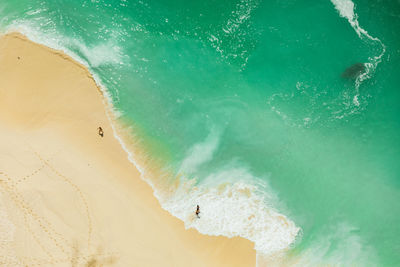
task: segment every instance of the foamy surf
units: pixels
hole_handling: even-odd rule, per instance
[[[385,54],[386,48],[380,39],[372,36],[364,29],[360,25],[358,21],[358,16],[355,12],[355,4],[350,0],[331,0],[341,17],[346,18],[360,39],[374,42],[378,43],[381,47],[381,52],[378,56],[369,57],[369,62],[364,63],[366,71],[359,76],[358,76],[355,82],[356,93],[353,98],[353,104],[358,107],[360,106],[359,97],[359,88],[362,82],[370,78],[373,73],[376,69],[377,65],[381,62],[383,55]]]
[[[295,241],[300,231],[299,227],[284,215],[277,211],[274,204],[279,202],[276,196],[266,182],[253,176],[251,172],[237,162],[221,167],[199,180],[195,178],[186,178],[196,176],[199,169],[204,169],[207,163],[212,161],[220,143],[221,131],[213,129],[204,141],[193,145],[182,162],[179,173],[180,179],[174,179],[180,182],[173,192],[164,192],[155,188],[155,194],[164,209],[183,221],[186,228],[194,228],[203,234],[215,236],[242,237],[254,242],[256,251],[267,256],[275,255],[289,248]],[[200,218],[196,218],[195,211],[196,205],[200,206]]]
[[[89,68],[103,91],[110,92],[114,106],[121,112],[122,130],[118,123],[112,124],[130,159],[152,186],[164,208],[184,221],[187,227],[212,235],[240,236],[250,239],[257,245],[257,266],[363,266],[368,265],[390,266],[399,261],[396,251],[398,218],[397,195],[389,190],[396,178],[396,159],[399,154],[392,141],[396,142],[397,78],[390,74],[396,67],[395,55],[397,22],[391,14],[399,5],[387,2],[379,7],[362,6],[362,2],[338,0],[311,6],[305,2],[281,3],[250,0],[222,3],[213,1],[191,2],[172,1],[168,8],[155,1],[121,1],[73,3],[66,1],[22,1],[2,3],[0,23],[4,26],[26,27],[30,39],[64,51]],[[340,74],[353,63],[358,63],[361,71],[347,80],[340,79]],[[223,131],[208,132],[212,125],[219,125]],[[200,220],[195,217],[196,204],[200,205]],[[374,164],[365,164],[372,156]],[[125,138],[125,131],[135,138]],[[296,236],[293,228],[301,227]],[[269,253],[266,260],[261,251]]]
[[[224,181],[219,184],[211,184],[195,185],[195,179],[184,179],[173,194],[164,194],[147,174],[145,168],[136,161],[135,155],[126,145],[114,125],[115,121],[110,118],[115,136],[127,153],[128,158],[142,174],[142,178],[152,186],[155,195],[160,202],[163,208],[184,222],[186,228],[194,228],[203,234],[217,236],[221,235],[229,237],[239,236],[254,242],[257,252],[266,255],[272,255],[289,248],[295,241],[300,229],[284,215],[278,212],[269,201],[273,197],[268,195],[263,191],[259,190],[259,185],[251,184],[254,179],[246,169],[235,169],[218,173],[206,180]],[[95,67],[104,64],[119,64],[121,59],[117,50],[111,50],[110,54],[116,56],[103,60],[96,57],[97,50],[92,51],[90,56],[87,51],[91,50],[82,43],[66,38],[54,38],[55,33],[45,33],[35,30],[35,26],[25,21],[18,21],[7,27],[6,32],[18,31],[25,35],[31,40],[57,50],[61,50],[89,69],[99,87],[105,95],[112,108],[112,100],[107,90],[90,66]],[[198,144],[191,149],[191,154],[195,157],[188,157],[182,163],[182,171],[194,173],[200,165],[212,159],[214,153],[219,143],[219,131],[214,130],[204,143]],[[201,219],[197,220],[194,215],[194,207],[198,204],[201,208]],[[69,49],[67,43],[71,44],[81,52],[83,57]],[[119,116],[116,110],[112,110],[114,114],[110,117],[115,118]],[[100,50],[107,49],[107,45],[99,45]],[[237,181],[231,183],[227,181],[233,178],[232,174]],[[221,176],[217,180],[215,176]]]
[[[203,234],[215,236],[224,235],[222,236],[233,237],[239,236],[254,242],[257,252],[267,255],[272,255],[280,252],[290,247],[295,240],[300,230],[295,224],[284,215],[278,212],[268,204],[266,196],[257,189],[257,186],[242,181],[231,183],[227,182],[212,186],[202,185],[195,185],[195,180],[184,180],[173,194],[166,197],[160,192],[156,193],[164,209],[185,222],[185,228],[194,228]],[[219,173],[217,176],[223,176],[231,174],[248,175],[246,171],[238,169]],[[197,218],[194,213],[196,205],[200,206],[200,218]]]
[[[179,176],[173,179],[174,183],[170,186],[165,187],[155,183],[151,173],[136,160],[136,155],[118,134],[118,130],[113,126],[114,134],[128,155],[128,159],[132,162],[141,173],[143,179],[150,184],[154,191],[154,195],[160,203],[163,209],[184,222],[186,229],[194,228],[203,234],[213,236],[240,237],[253,241],[257,255],[267,258],[280,256],[295,243],[301,232],[298,226],[274,207],[279,201],[273,191],[265,182],[255,177],[244,167],[225,166],[215,173],[209,175],[199,183],[195,178],[185,178],[184,171],[192,177],[202,165],[212,160],[220,141],[220,131],[213,129],[204,141],[194,145],[188,152],[187,157],[182,161]],[[195,217],[196,204],[200,206],[200,218]]]
[[[32,22],[25,20],[17,20],[6,26],[0,25],[0,31],[4,31],[6,33],[17,32],[22,34],[34,42],[45,46],[55,50],[61,51],[89,70],[91,76],[107,101],[103,102],[112,109],[114,117],[116,118],[120,117],[121,112],[115,109],[112,96],[100,77],[93,68],[108,64],[117,65],[124,65],[124,59],[121,53],[121,48],[112,42],[101,43],[96,46],[88,47],[82,42],[62,35],[54,31],[47,32],[39,30],[40,26],[36,22]],[[116,91],[115,97],[118,102],[119,97],[118,91]],[[75,48],[81,55],[71,49],[69,47]]]

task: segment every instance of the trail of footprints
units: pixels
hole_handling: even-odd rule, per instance
[[[45,160],[35,151],[36,156],[59,177],[72,187],[79,195],[84,205],[88,223],[88,235],[87,233],[88,238],[87,243],[88,241],[88,248],[92,247],[91,246],[92,225],[91,218],[88,205],[83,193],[82,192],[76,184],[75,184],[68,178],[62,174],[52,166],[49,162]]]
[[[28,175],[25,176],[16,181],[15,182],[16,185],[20,184],[20,183],[25,181],[41,171],[46,165],[44,164],[43,163],[40,167],[33,172]]]
[[[77,262],[93,263],[97,261],[97,256],[105,259],[114,257],[114,254],[95,253],[86,256],[82,255],[77,255],[73,256],[72,253],[76,249],[63,235],[56,231],[55,227],[45,218],[36,213],[29,204],[25,200],[23,196],[17,188],[18,185],[32,178],[46,167],[52,171],[57,176],[77,192],[82,202],[85,209],[88,230],[87,233],[87,250],[90,254],[92,250],[92,235],[93,229],[91,217],[88,204],[83,193],[77,185],[70,179],[57,170],[54,166],[50,164],[49,160],[45,160],[40,154],[32,149],[35,155],[39,158],[42,163],[40,167],[29,174],[19,179],[14,179],[5,172],[0,169],[0,187],[23,215],[25,228],[27,232],[31,235],[38,245],[48,257],[48,259],[42,259],[30,257],[24,257],[18,256],[18,260],[4,255],[0,255],[0,265],[13,266],[36,266],[51,265],[70,262],[74,267]],[[30,225],[31,220],[35,222],[51,241],[65,256],[65,258],[54,258],[51,252],[32,229]],[[109,260],[110,264],[113,262]],[[103,264],[105,263],[103,259]]]

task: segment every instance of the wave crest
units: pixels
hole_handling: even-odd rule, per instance
[[[163,207],[173,215],[184,221],[186,228],[194,228],[203,234],[217,236],[221,235],[229,237],[239,236],[254,242],[257,252],[267,255],[275,254],[289,247],[295,240],[300,230],[292,221],[271,207],[272,194],[267,195],[266,186],[252,184],[256,179],[245,168],[232,168],[209,176],[198,185],[194,179],[184,179],[173,194],[165,195],[156,191],[156,195]],[[201,207],[200,220],[196,217],[194,212],[197,204]],[[234,180],[237,182],[226,182]]]

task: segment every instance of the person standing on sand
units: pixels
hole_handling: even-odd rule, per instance
[[[98,127],[98,133],[102,138],[104,134],[104,133],[102,128],[100,127]]]
[[[200,208],[198,204],[197,207],[197,208],[195,213],[198,219],[199,218],[201,218],[199,216],[200,212]]]

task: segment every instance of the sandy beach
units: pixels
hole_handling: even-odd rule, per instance
[[[240,238],[211,237],[202,235],[194,230],[185,230],[183,223],[161,208],[149,185],[140,178],[140,173],[128,159],[127,154],[114,136],[106,111],[104,97],[86,68],[61,52],[33,43],[20,34],[12,33],[0,37],[0,266],[255,266],[256,254],[250,241]],[[97,129],[100,125],[104,131],[104,137],[99,137]]]

